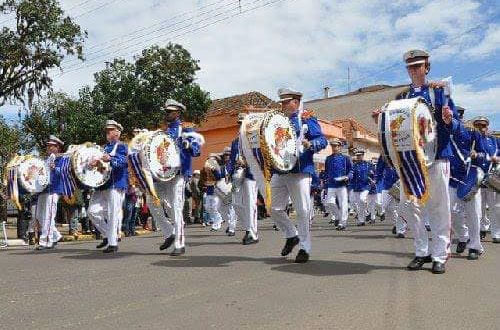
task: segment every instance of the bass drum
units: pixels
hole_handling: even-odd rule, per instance
[[[50,171],[47,162],[35,156],[29,155],[25,155],[23,156],[16,156],[6,167],[9,178],[15,174],[17,175],[17,179],[22,189],[30,194],[42,193],[48,185],[50,180]]]
[[[72,148],[71,160],[75,177],[84,187],[97,188],[107,183],[111,175],[111,166],[109,162],[105,162],[101,160],[102,157],[105,153],[103,148],[93,143],[88,142]],[[97,164],[91,166],[91,163],[97,159]]]
[[[139,152],[143,166],[147,167],[154,179],[165,182],[171,180],[179,173],[181,166],[180,151],[176,142],[174,139],[162,131],[149,131],[141,133],[134,137],[130,144],[131,152]]]
[[[272,111],[264,113],[254,113],[248,114],[245,118],[245,123],[244,132],[250,146],[254,154],[244,155],[246,159],[261,154],[265,159],[269,161],[272,168],[276,171],[282,173],[288,173],[295,165],[297,161],[297,140],[295,131],[289,118],[279,111]],[[260,163],[263,161],[257,157],[256,161]]]

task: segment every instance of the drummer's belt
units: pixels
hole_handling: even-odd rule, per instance
[[[429,180],[428,169],[425,163],[424,152],[418,143],[418,134],[407,134],[407,132],[401,132],[398,128],[387,130],[383,127],[382,130],[382,148],[385,155],[390,156],[389,148],[393,148],[395,157],[390,157],[390,162],[398,172],[402,183],[404,193],[408,200],[421,204],[425,204],[429,197]],[[414,132],[418,132],[418,125],[416,117],[412,116]],[[385,126],[387,113],[382,111],[381,123]],[[396,140],[399,143],[396,145]],[[405,146],[403,148],[398,146]]]

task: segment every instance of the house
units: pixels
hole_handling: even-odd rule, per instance
[[[229,146],[236,137],[239,131],[237,120],[239,112],[265,112],[274,109],[280,109],[280,105],[261,93],[253,91],[245,94],[231,96],[226,98],[214,100],[208,112],[205,120],[198,126],[197,131],[204,135],[206,143],[202,150],[201,156],[193,159],[193,169],[201,169],[206,159],[210,153],[218,152],[222,152],[225,146]],[[318,120],[323,132],[327,138],[334,137],[346,140],[342,133],[342,127],[334,124],[326,120]],[[331,151],[330,146],[315,157],[315,161],[322,162]]]

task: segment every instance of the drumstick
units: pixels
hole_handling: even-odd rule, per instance
[[[472,159],[470,159],[467,170],[467,176],[468,176],[470,169],[472,161]],[[471,152],[474,151],[475,147],[475,142],[477,141],[473,140],[471,150]]]

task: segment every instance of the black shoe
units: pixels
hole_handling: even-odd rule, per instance
[[[492,238],[492,242],[495,243],[500,243],[500,238]]]
[[[432,260],[431,256],[419,257],[417,256],[408,264],[407,269],[412,270],[420,270],[425,263],[429,263],[433,261]]]
[[[343,225],[338,225],[336,228],[337,231],[342,231],[346,229],[347,228]]]
[[[35,233],[28,233],[28,244],[31,245],[35,245]]]
[[[335,220],[334,222],[334,226],[336,227],[339,226],[339,220]]]
[[[107,246],[108,244],[108,239],[106,238],[104,238],[102,242],[95,247],[98,249],[103,248]]]
[[[230,233],[229,232],[229,227],[227,227],[225,231],[226,234]]]
[[[329,215],[329,213],[324,213],[324,217],[328,217]]]
[[[405,235],[402,233],[398,233],[396,236],[396,238],[401,239],[401,238],[405,238]]]
[[[248,245],[255,244],[259,242],[259,239],[253,239],[253,237],[251,236],[245,236],[242,241],[243,246],[244,245]]]
[[[118,250],[118,246],[111,246],[109,244],[107,248],[103,250],[103,253],[116,253]]]
[[[175,248],[170,254],[172,256],[179,256],[183,254],[185,254],[185,247],[183,247],[179,249]]]
[[[357,223],[357,226],[365,226],[365,222],[360,222],[362,223]]]
[[[329,224],[334,224],[336,220],[331,219],[328,223]]]
[[[425,225],[425,227],[428,233],[429,231],[430,233],[431,229],[430,225]]]
[[[469,249],[469,253],[467,259],[470,260],[476,260],[478,259],[480,254],[478,250],[473,249]]]
[[[385,213],[384,213],[380,215],[380,220],[381,222],[385,221]]]
[[[366,215],[368,216],[365,216],[365,222],[370,222],[370,215]]]
[[[160,245],[159,249],[162,251],[169,248],[173,243],[175,240],[175,234],[174,236],[173,234],[168,237],[167,237],[162,245]]]
[[[210,232],[216,232],[219,230],[212,228],[211,227]]]
[[[293,249],[299,242],[300,241],[298,236],[294,236],[296,237],[287,238],[286,241],[285,245],[282,250],[281,253],[282,256],[285,256],[291,253]]]
[[[39,251],[43,250],[47,250],[52,249],[54,248],[50,246],[46,246],[38,245],[36,248],[36,250],[41,250]]]
[[[481,240],[486,238],[487,231],[480,231],[480,238]]]
[[[392,230],[392,234],[396,235],[397,231],[395,226],[393,226]]]
[[[227,232],[227,236],[232,237],[230,236],[235,236],[235,232],[229,231]]]
[[[460,254],[464,252],[466,248],[467,242],[460,242],[457,244],[456,253],[459,254]]]
[[[309,254],[305,251],[306,250],[300,249],[296,257],[294,262],[297,263],[306,263],[309,259]]]
[[[273,228],[275,231],[279,231],[279,229],[275,223],[273,226]]]
[[[432,273],[437,274],[441,274],[445,273],[445,264],[443,263],[434,261],[432,265]]]

